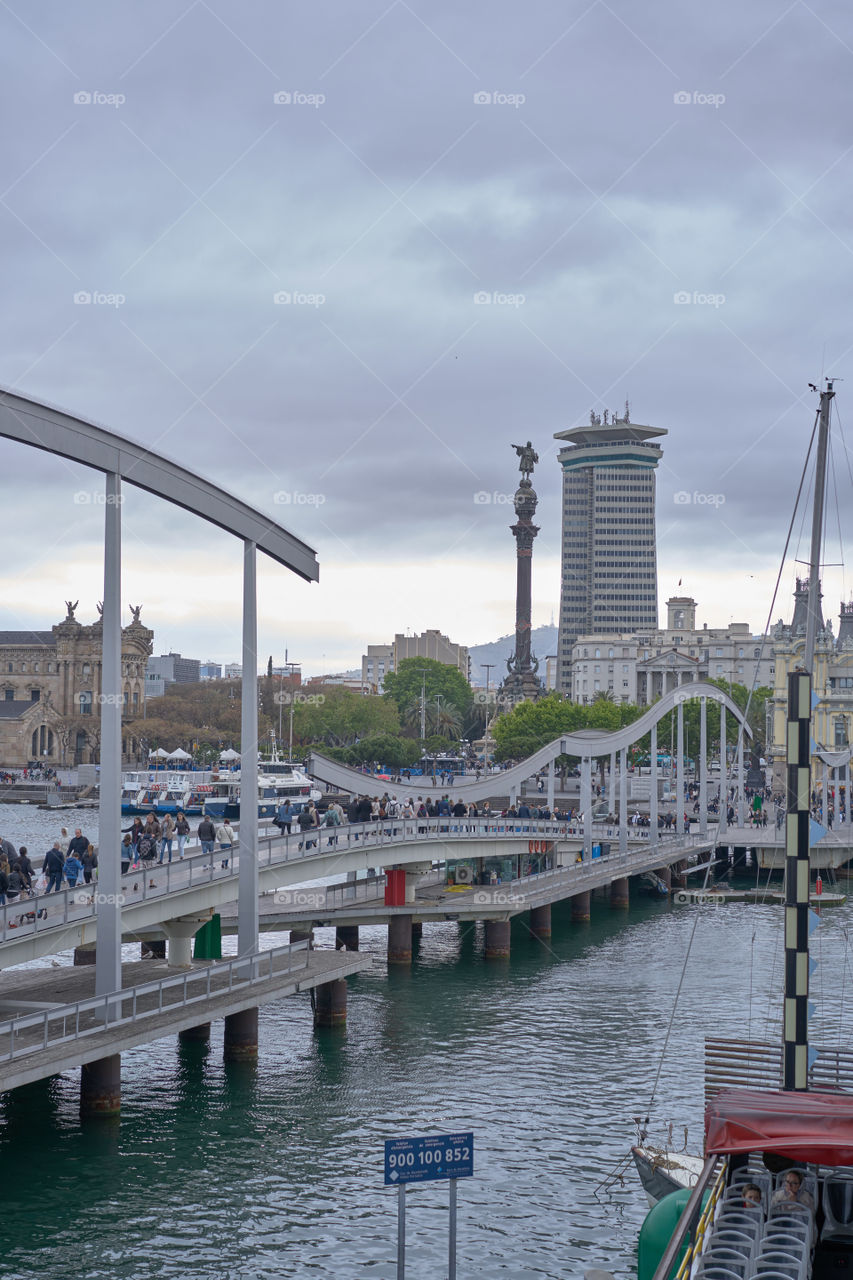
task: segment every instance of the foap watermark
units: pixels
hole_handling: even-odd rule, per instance
[[[522,896],[501,890],[493,890],[488,892],[482,891],[474,892],[472,900],[474,905],[505,906],[514,906],[524,901]]]
[[[277,505],[318,506],[324,505],[326,501],[326,495],[318,493],[310,493],[298,491],[277,491],[273,496],[273,500]]]
[[[73,293],[73,301],[75,305],[111,306],[117,308],[126,303],[126,295],[119,293],[109,293],[97,290],[93,291],[82,290]]]
[[[484,305],[507,306],[517,308],[523,305],[526,301],[526,295],[519,293],[504,293],[497,291],[478,291],[473,296],[474,305]]]
[[[326,904],[326,896],[324,891],[318,890],[278,890],[273,896],[273,901],[276,905],[300,909],[300,908],[323,909]]]
[[[91,505],[95,506],[122,505],[124,501],[124,495],[120,494],[116,495],[108,494],[103,491],[91,491],[86,490],[74,492],[73,500],[76,505]]]
[[[280,305],[307,306],[317,308],[325,304],[326,296],[321,293],[308,293],[297,291],[278,291],[273,296],[273,304]]]
[[[78,888],[74,894],[74,902],[79,905],[114,905],[123,906],[126,900],[123,894],[114,895],[102,893],[90,888]]]
[[[706,293],[698,291],[679,291],[673,294],[674,305],[704,305],[718,308],[726,303],[726,295],[719,293]]]
[[[99,705],[116,706],[124,707],[126,704],[125,694],[108,694],[100,693],[94,696],[94,702]]]
[[[321,706],[325,701],[325,695],[321,693],[315,694],[309,694],[299,691],[282,690],[274,694],[273,700],[275,704],[285,706],[294,705]]]
[[[718,110],[726,101],[726,95],[719,93],[708,93],[700,91],[676,91],[673,96],[674,105],[690,105],[711,106]]]
[[[75,105],[112,106],[115,110],[125,104],[126,96],[121,93],[106,93],[98,90],[88,91],[82,90],[73,93],[73,101]]]
[[[676,491],[673,496],[673,502],[677,505],[690,505],[719,507],[725,504],[725,495],[721,494],[683,491]]]
[[[475,505],[513,505],[514,499],[514,494],[495,491],[490,492],[486,491],[478,491],[473,494],[473,501]]]
[[[526,95],[522,93],[508,93],[500,91],[479,91],[474,93],[473,98],[474,105],[488,105],[509,106],[517,109],[526,102]]]
[[[308,93],[297,90],[292,91],[278,91],[273,94],[273,101],[275,105],[309,106],[316,109],[326,103],[326,96],[322,93]]]
[[[726,900],[722,894],[703,891],[689,891],[679,890],[674,893],[673,898],[674,902],[681,905],[692,903],[699,905],[708,905],[717,906],[721,905]]]

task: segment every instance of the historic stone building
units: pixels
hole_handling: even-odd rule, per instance
[[[833,636],[831,621],[824,621],[819,598],[812,684],[814,697],[812,725],[812,740],[821,747],[833,751],[845,750],[853,739],[853,603],[841,602],[838,637]],[[773,629],[775,664],[775,689],[772,704],[771,741],[768,745],[775,790],[784,791],[786,763],[787,684],[790,672],[802,666],[804,660],[809,581],[797,579],[791,624],[786,624],[780,620]],[[813,778],[820,776],[816,757],[812,756]]]
[[[89,625],[82,625],[75,617],[76,602],[67,602],[67,616],[49,631],[0,631],[0,766],[25,768],[31,761],[56,767],[99,761],[102,646],[102,618]],[[122,630],[122,665],[124,713],[129,719],[143,712],[146,662],[153,649],[153,631],[140,622],[140,608],[132,607],[133,622]]]

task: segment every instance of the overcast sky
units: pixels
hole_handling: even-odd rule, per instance
[[[515,571],[509,499],[519,477],[511,443],[534,441],[541,531],[534,550],[534,626],[559,615],[560,475],[553,435],[606,408],[667,429],[658,479],[659,595],[694,594],[700,623],[764,625],[815,406],[806,384],[836,374],[842,427],[853,351],[851,194],[853,13],[846,3],[580,0],[354,3],[41,3],[12,2],[0,8],[4,60],[0,214],[4,267],[0,384],[98,421],[185,463],[272,515],[318,551],[322,580],[311,587],[269,561],[262,564],[259,651],[302,661],[307,674],[357,666],[365,644],[433,626],[470,645],[513,629]],[[50,627],[73,598],[88,622],[102,593],[100,476],[4,441],[2,628]],[[155,650],[226,660],[239,658],[241,550],[232,538],[131,488],[124,506],[124,596],[156,631]],[[838,567],[824,574],[828,614],[851,588]],[[846,494],[852,473],[838,433],[833,450],[839,495]],[[839,561],[849,502],[843,497],[826,560]],[[787,565],[773,618],[788,614],[794,564]]]

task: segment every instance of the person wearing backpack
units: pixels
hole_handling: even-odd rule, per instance
[[[334,805],[330,805],[326,811],[324,818],[323,825],[328,828],[331,828],[333,833],[336,827],[340,824],[340,817]],[[337,845],[337,834],[330,834],[329,845]]]
[[[306,833],[314,826],[312,816],[308,808],[304,808],[297,814],[297,820],[302,838],[299,843],[298,847],[300,851],[306,846]],[[308,841],[307,845],[308,850],[312,847],[312,842]]]
[[[201,846],[201,851],[203,855],[208,856],[212,855],[214,848],[214,844],[216,837],[216,829],[210,817],[204,816],[198,827],[197,833]]]

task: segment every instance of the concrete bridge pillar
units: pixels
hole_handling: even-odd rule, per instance
[[[590,912],[591,894],[588,889],[571,897],[571,917],[573,922],[585,922],[590,920]]]
[[[540,938],[550,938],[552,933],[551,908],[550,904],[532,908],[530,914],[530,929],[533,936]]]
[[[714,851],[714,879],[720,879],[727,875],[729,868],[729,851],[728,846],[717,845]]]
[[[256,1061],[258,1054],[258,1008],[254,1007],[226,1016],[224,1020],[224,1061],[231,1062]]]
[[[687,876],[686,872],[687,862],[682,860],[672,864],[672,874],[676,884],[681,888],[687,888]]]
[[[166,940],[153,940],[147,942],[143,941],[141,944],[141,951],[140,958],[145,959],[149,958],[166,960]]]
[[[314,1026],[319,1027],[342,1027],[346,1025],[347,1011],[347,984],[345,979],[337,979],[320,985],[316,989],[316,998],[314,1016]]]
[[[162,927],[167,936],[168,946],[168,968],[188,969],[192,968],[192,944],[194,936],[207,921],[208,916],[200,918],[196,917],[180,918],[163,922]]]
[[[179,1043],[209,1043],[211,1032],[211,1024],[208,1022],[184,1029],[179,1032]]]
[[[389,919],[388,932],[387,960],[389,965],[410,965],[412,958],[412,915],[394,915]]]
[[[309,951],[313,943],[313,930],[310,928],[306,930],[302,929],[290,929],[289,941],[291,945],[306,941],[309,943]]]
[[[661,881],[665,884],[667,889],[670,890],[672,886],[672,871],[671,867],[667,865],[656,870],[655,873]]]
[[[336,950],[359,951],[359,925],[354,926],[338,926],[336,929],[336,937],[335,944]]]
[[[116,1116],[120,1113],[121,1093],[121,1058],[118,1053],[83,1065],[81,1071],[80,1094],[80,1118],[105,1117]]]
[[[629,895],[629,883],[627,877],[621,877],[611,882],[610,889],[610,907],[616,909],[626,909],[630,906]]]
[[[73,966],[87,966],[96,964],[96,946],[84,946],[82,945],[74,948],[73,961]]]
[[[510,956],[511,926],[510,921],[503,921],[485,920],[485,959],[506,959]]]

